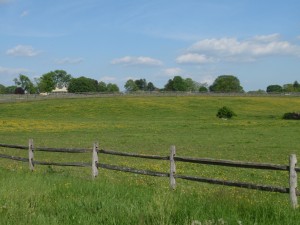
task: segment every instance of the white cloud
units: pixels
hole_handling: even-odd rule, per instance
[[[75,64],[79,64],[83,62],[85,60],[82,58],[72,58],[74,59],[67,57],[65,58],[56,60],[55,62],[60,65],[73,64],[73,65]]]
[[[280,39],[280,35],[277,33],[273,34],[267,35],[260,35],[254,36],[253,40],[261,41],[265,42],[278,41]]]
[[[36,51],[32,46],[22,45],[18,45],[12,48],[7,50],[6,53],[8,55],[17,56],[21,56],[32,57],[37,55],[41,52],[40,51]]]
[[[183,73],[183,70],[181,68],[175,67],[173,68],[168,68],[163,70],[164,74],[166,74],[168,76],[172,76],[179,75]]]
[[[189,53],[182,55],[178,57],[177,56],[176,62],[182,64],[198,64],[209,63],[214,62],[214,59],[203,54],[193,53]]]
[[[117,80],[116,77],[108,76],[103,76],[105,77],[101,77],[100,80],[101,81],[108,82],[112,82]]]
[[[20,74],[29,72],[29,70],[24,68],[11,68],[1,67],[0,65],[0,75],[18,75]]]
[[[161,66],[163,63],[159,60],[153,58],[141,56],[139,57],[126,56],[122,58],[118,58],[111,61],[111,64],[115,64],[132,65],[137,65],[154,66]]]
[[[236,38],[205,39],[197,42],[187,49],[187,53],[177,58],[177,63],[206,63],[218,61],[253,61],[260,57],[275,55],[281,55],[300,56],[300,45],[295,45],[287,41],[280,40],[279,34],[272,34],[270,35],[266,35],[256,36],[250,39],[243,40],[239,40]]]
[[[20,14],[20,17],[25,17],[29,15],[29,11],[26,10],[24,11]]]

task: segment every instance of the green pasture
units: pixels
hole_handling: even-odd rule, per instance
[[[287,96],[279,97],[218,97],[214,96],[132,97],[121,96],[116,97],[73,99],[55,99],[49,100],[0,104],[0,143],[23,145],[28,145],[28,139],[33,138],[35,146],[46,147],[81,148],[92,148],[94,142],[99,142],[100,148],[110,150],[167,156],[171,145],[175,145],[177,156],[202,157],[288,165],[289,154],[295,153],[300,159],[299,121],[282,120],[282,115],[287,112],[299,111],[300,98]],[[41,166],[37,165],[33,173],[29,172],[28,164],[4,159],[0,159],[0,224],[39,224],[191,224],[195,221],[202,224],[296,224],[300,219],[299,210],[290,208],[288,195],[234,188],[177,180],[177,189],[170,192],[167,178],[150,177],[100,169],[98,178],[92,180],[90,168],[78,168]],[[288,187],[288,173],[192,164],[177,162],[177,173],[187,175]],[[159,161],[135,159],[99,154],[99,162],[163,172],[169,172],[169,161]],[[35,152],[35,159],[40,161],[71,162],[91,162],[91,154],[70,154]],[[238,116],[228,120],[216,118],[217,109],[224,106],[231,108]],[[0,148],[0,153],[17,156],[27,156],[27,151],[4,148]]]

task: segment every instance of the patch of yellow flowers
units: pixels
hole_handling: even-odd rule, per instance
[[[3,132],[26,131],[38,131],[42,132],[45,131],[49,132],[54,131],[69,131],[83,129],[97,128],[101,129],[110,128],[113,126],[111,124],[103,123],[96,123],[98,124],[80,122],[58,121],[60,122],[54,121],[50,121],[31,119],[9,119],[1,120],[0,118],[0,131]],[[116,124],[115,123],[114,128],[124,128],[127,127],[123,124]]]

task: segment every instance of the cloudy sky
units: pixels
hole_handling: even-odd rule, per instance
[[[107,82],[117,83],[122,90],[126,80],[145,78],[161,88],[174,75],[179,75],[210,84],[218,75],[229,74],[237,76],[246,91],[264,89],[270,84],[281,84],[292,83],[296,80],[300,81],[300,0],[150,0],[43,0],[0,0],[0,84],[13,85],[13,79],[21,73],[33,79],[53,70],[64,69],[74,77],[84,76]]]

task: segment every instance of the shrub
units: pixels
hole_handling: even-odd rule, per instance
[[[199,89],[199,92],[203,93],[208,92],[208,90],[205,86],[201,86]]]
[[[25,94],[25,92],[23,88],[19,87],[16,88],[14,93],[17,94]]]
[[[290,111],[289,113],[285,113],[283,116],[283,119],[290,120],[300,120],[300,113],[293,112],[291,113]]]
[[[231,109],[225,106],[221,108],[218,111],[216,116],[220,118],[225,118],[229,119],[233,117],[233,116],[237,116]]]

